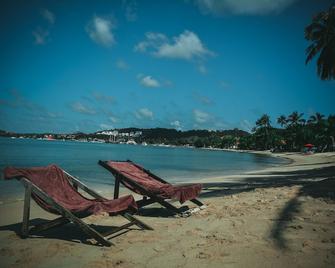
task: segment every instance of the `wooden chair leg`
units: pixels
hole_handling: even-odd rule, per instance
[[[154,203],[156,202],[158,201],[156,201],[151,198],[149,199],[143,199],[136,201],[138,208],[142,208],[143,207]]]
[[[141,208],[150,204],[157,202],[166,208],[177,214],[181,214],[182,212],[182,211],[168,202],[161,198],[159,198],[155,196],[151,196],[150,198],[143,199],[136,201],[137,204],[139,208]]]
[[[87,234],[95,239],[96,241],[105,246],[110,246],[114,244],[107,240],[102,236],[102,235],[87,224],[71,213],[71,212],[60,205],[36,186],[34,186],[33,191],[36,195],[37,195],[47,203],[57,210],[62,216],[68,219],[79,227]]]
[[[147,230],[152,230],[154,229],[150,226],[141,221],[134,216],[128,213],[124,213],[123,215],[122,213],[122,216],[129,220],[131,222],[132,222],[141,228]]]
[[[105,239],[103,235],[102,235],[87,224],[81,220],[70,213],[70,214],[67,212],[64,214],[75,224],[79,227],[87,234],[95,239],[96,241],[105,246],[112,246],[113,244],[113,243]]]
[[[182,212],[181,210],[171,204],[164,200],[157,200],[157,203],[158,201],[161,205],[174,212],[177,214],[181,214]]]
[[[24,237],[28,237],[29,233],[29,225],[30,207],[30,201],[31,197],[32,185],[29,183],[28,183],[24,185],[25,187],[25,196],[24,201],[23,218],[21,230],[21,236]]]
[[[105,237],[111,236],[113,234],[120,232],[122,230],[124,230],[130,227],[136,223],[130,222],[127,223],[119,227],[117,227],[111,230],[109,230],[101,234]]]
[[[197,199],[191,199],[193,200],[189,200],[200,207],[205,205],[199,200]]]
[[[115,233],[117,233],[121,231],[134,225],[136,225],[142,229],[149,230],[153,230],[153,228],[136,218],[132,215],[128,213],[123,213],[125,214],[121,214],[122,216],[128,220],[129,220],[129,222],[112,230],[107,231],[101,234],[105,237],[108,236],[109,236]]]
[[[116,178],[114,188],[114,199],[116,199],[120,196],[119,195],[120,182],[118,178]]]

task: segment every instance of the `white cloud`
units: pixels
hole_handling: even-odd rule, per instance
[[[159,81],[155,79],[150,76],[145,76],[140,79],[140,84],[146,87],[156,88],[161,86],[160,85]]]
[[[96,111],[93,109],[85,105],[80,102],[75,102],[71,104],[71,109],[76,112],[84,114],[92,115],[96,114]]]
[[[118,61],[117,59],[116,66],[117,68],[122,70],[126,70],[129,69],[129,66],[124,60],[120,59]]]
[[[136,118],[141,119],[148,119],[153,120],[153,116],[154,116],[152,111],[151,111],[147,108],[142,108],[138,110],[135,113]]]
[[[157,47],[163,43],[168,41],[168,39],[164,34],[160,33],[147,32],[145,35],[146,39],[146,40],[139,43],[134,47],[134,51],[139,52],[146,52],[147,50],[147,48],[154,47],[152,48]]]
[[[207,123],[211,118],[211,117],[208,113],[195,109],[194,111],[193,109],[193,113],[194,119],[195,121],[200,124]]]
[[[175,128],[175,129],[180,130],[182,129],[182,125],[181,125],[180,121],[176,120],[172,122],[169,124]]]
[[[194,2],[204,14],[212,14],[218,16],[227,14],[244,15],[264,15],[274,13],[279,13],[298,0],[235,0],[195,0]]]
[[[49,35],[49,31],[45,30],[40,27],[39,27],[32,33],[34,37],[34,43],[38,45],[43,45],[47,43],[48,41]]]
[[[51,24],[54,24],[55,23],[55,19],[56,19],[54,14],[50,11],[47,9],[41,9],[41,13],[42,17],[46,20]]]
[[[112,19],[109,19],[97,16],[94,16],[93,18],[86,27],[86,30],[92,40],[97,43],[104,46],[110,46],[114,44],[115,44],[115,38],[113,33],[112,30],[116,28],[116,26]]]
[[[164,34],[160,33],[154,33],[150,32],[146,34],[146,39],[135,46],[134,50],[138,52],[147,52],[157,57],[162,58],[172,58],[186,60],[198,59],[202,59],[208,56],[214,55],[214,53],[207,49],[197,35],[190,31],[186,30],[178,36],[174,37],[170,41]]]
[[[159,57],[176,58],[189,60],[195,57],[203,57],[207,55],[211,55],[212,53],[204,47],[201,41],[195,33],[189,31],[185,31],[177,37],[173,38],[174,42],[172,44],[166,43],[159,47],[159,48],[155,53],[156,56]]]

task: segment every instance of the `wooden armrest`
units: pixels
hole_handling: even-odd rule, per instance
[[[93,190],[89,188],[83,183],[76,178],[65,171],[63,169],[63,171],[68,177],[71,182],[93,197],[97,199],[106,199]]]

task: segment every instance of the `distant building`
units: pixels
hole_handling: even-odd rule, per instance
[[[117,139],[121,141],[123,139],[121,138],[126,138],[127,141],[127,138],[136,138],[141,136],[142,135],[142,131],[122,132],[117,131],[119,130],[104,130],[106,131],[102,131],[95,133],[98,135],[106,135],[110,136],[110,141],[116,141]]]

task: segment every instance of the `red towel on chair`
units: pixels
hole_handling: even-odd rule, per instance
[[[196,198],[200,193],[202,189],[202,184],[172,185],[168,183],[164,183],[156,179],[135,164],[131,162],[127,162],[107,161],[107,165],[122,175],[132,180],[140,185],[148,191],[152,193],[160,196],[166,199],[172,199],[180,201],[180,203]],[[138,194],[145,195],[141,190],[131,185],[123,180],[120,181],[127,187]]]
[[[93,199],[89,199],[80,194],[69,182],[67,175],[60,168],[55,165],[51,165],[44,167],[22,168],[9,167],[5,168],[4,173],[5,179],[11,179],[15,178],[19,180],[22,176],[39,188],[60,205],[73,213],[77,213],[98,214],[104,212],[112,214],[128,210],[137,210],[137,206],[133,196],[130,195],[124,196],[114,200],[109,200],[105,199],[101,200]],[[59,214],[56,210],[46,203],[38,196],[32,192],[32,196],[37,203],[44,209],[55,214]]]

